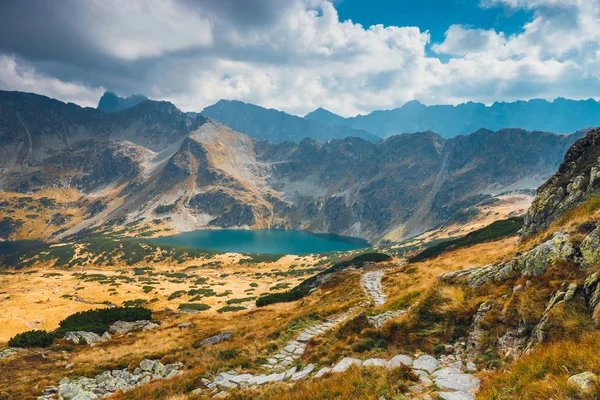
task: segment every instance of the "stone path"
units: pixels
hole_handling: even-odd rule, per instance
[[[384,270],[380,270],[376,271],[370,271],[363,274],[362,279],[362,284],[365,290],[373,299],[375,306],[379,306],[384,304],[386,302],[387,298],[384,292],[381,280],[384,274]]]
[[[306,343],[313,337],[324,333],[328,330],[336,326],[353,315],[354,309],[351,308],[346,312],[305,329],[300,334],[290,341],[276,354],[271,357],[267,358],[267,362],[262,367],[273,372],[269,374],[253,374],[247,373],[239,374],[234,371],[222,372],[215,376],[208,372],[203,380],[206,390],[215,397],[223,397],[226,390],[230,390],[235,388],[254,387],[272,382],[291,381],[295,381],[306,378],[314,371],[314,365],[311,363],[298,372],[297,368],[292,366],[303,354],[306,348]],[[202,393],[203,389],[199,388],[196,393]]]
[[[193,393],[198,394],[204,393],[215,398],[226,397],[228,390],[239,388],[254,388],[268,383],[289,381],[290,383],[310,377],[317,379],[329,373],[338,373],[343,372],[355,365],[361,367],[376,367],[395,368],[403,365],[411,368],[419,378],[419,382],[411,386],[405,395],[412,399],[423,399],[430,398],[426,393],[431,392],[435,384],[436,393],[441,399],[456,400],[473,400],[480,386],[480,380],[466,371],[474,371],[474,365],[470,363],[465,363],[453,356],[446,356],[439,360],[429,355],[422,355],[414,360],[407,355],[399,354],[388,360],[381,358],[375,358],[364,360],[348,357],[344,358],[332,367],[323,367],[316,372],[314,364],[309,364],[299,371],[295,366],[279,372],[272,373],[268,375],[244,373],[240,374],[235,371],[231,371],[220,373],[216,377],[207,372],[202,380],[204,387],[196,389]]]

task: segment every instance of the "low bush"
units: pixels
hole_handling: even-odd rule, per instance
[[[30,347],[48,347],[52,344],[54,339],[54,335],[43,330],[33,330],[18,334],[9,340],[8,345],[11,347],[27,348]]]
[[[117,307],[113,308],[98,309],[80,312],[74,314],[61,321],[55,335],[61,337],[68,331],[82,331],[93,332],[99,334],[103,334],[111,324],[117,321],[124,321],[151,320],[152,316],[152,312],[148,309],[143,307]]]
[[[178,309],[183,310],[203,311],[207,310],[211,308],[210,306],[202,303],[183,303],[178,306]]]

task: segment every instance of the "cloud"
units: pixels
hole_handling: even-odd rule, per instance
[[[397,107],[410,100],[417,99],[430,104],[525,99],[535,97],[553,98],[559,96],[578,98],[596,96],[600,80],[599,0],[482,0],[482,7],[526,8],[535,12],[520,34],[506,36],[504,32],[460,25],[450,25],[442,43],[430,43],[430,34],[417,27],[376,26],[364,27],[351,21],[340,21],[334,4],[325,0],[257,0],[250,2],[231,0],[92,0],[88,1],[68,0],[6,0],[0,3],[0,89],[33,91],[69,101],[93,104],[104,89],[122,94],[143,93],[152,98],[170,100],[184,110],[200,110],[222,98],[237,99],[300,114],[321,106],[343,115],[350,115]],[[444,63],[437,55],[451,56]]]
[[[4,55],[0,55],[0,87],[3,87],[18,91],[31,92],[46,95],[83,106],[96,106],[98,99],[104,92],[103,88],[91,88],[81,83],[69,82],[64,82],[55,78],[39,74],[30,66],[23,67],[14,57]]]
[[[491,52],[496,52],[504,46],[506,42],[503,33],[496,33],[493,29],[489,30],[467,28],[461,25],[452,25],[445,34],[445,39],[443,43],[432,45],[432,50],[437,53],[458,56],[465,56],[472,53]]]

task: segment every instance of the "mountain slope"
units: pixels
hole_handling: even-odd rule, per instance
[[[558,172],[553,176],[538,189],[538,193],[534,202],[526,215],[523,233],[527,235],[536,233],[546,228],[557,219],[571,209],[587,200],[591,197],[600,194],[600,130],[592,130],[586,136],[575,143],[566,154]]]
[[[146,101],[120,112],[109,114],[62,103],[37,95],[0,92],[0,113],[5,124],[0,134],[0,151],[8,155],[0,171],[0,195],[10,232],[6,236],[12,238],[38,238],[55,240],[90,229],[118,230],[135,234],[153,235],[211,227],[254,228],[290,228],[360,237],[375,241],[383,239],[398,240],[416,235],[444,223],[467,218],[475,212],[474,206],[501,192],[535,188],[552,174],[566,150],[582,133],[568,136],[508,129],[496,132],[481,130],[470,135],[447,139],[431,132],[397,135],[375,143],[354,136],[324,142],[306,138],[298,143],[258,141],[203,115],[193,119],[167,102]]]
[[[365,115],[348,118],[344,118],[330,113],[316,110],[306,116],[312,120],[324,123],[333,123],[357,129],[363,129],[382,138],[396,134],[432,130],[448,138],[472,132],[482,128],[493,130],[505,128],[515,128],[563,133],[569,133],[584,128],[600,125],[600,103],[592,99],[578,101],[559,98],[551,102],[539,99],[509,103],[497,102],[489,106],[479,103],[470,102],[457,105],[440,105],[426,106],[417,101],[411,101],[399,108],[391,110],[378,110]]]
[[[264,139],[276,142],[291,141],[298,142],[307,137],[323,142],[334,138],[355,137],[360,137],[370,141],[378,141],[378,137],[362,129],[355,129],[342,126],[332,126],[294,116],[283,112],[237,101],[221,100],[215,104],[204,109],[202,115],[215,119],[235,130],[257,139]]]

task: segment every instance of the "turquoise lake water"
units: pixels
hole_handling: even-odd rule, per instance
[[[226,252],[273,254],[306,254],[339,251],[346,251],[369,247],[369,243],[361,239],[343,237],[335,235],[323,235],[294,230],[198,230],[170,236],[148,239],[153,243],[177,245]]]

